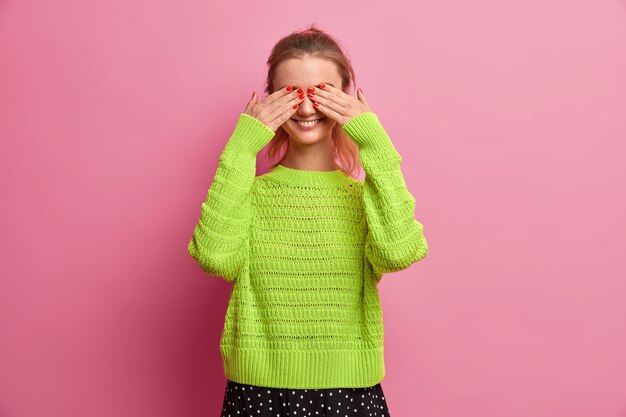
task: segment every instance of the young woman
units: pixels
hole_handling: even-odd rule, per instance
[[[381,384],[385,374],[382,313],[377,286],[384,273],[403,270],[429,253],[422,224],[414,218],[415,198],[408,192],[400,167],[402,160],[360,89],[355,97],[347,94],[355,79],[353,68],[335,40],[316,27],[287,36],[276,44],[268,61],[267,97],[261,100],[253,93],[219,159],[218,166],[187,251],[206,272],[233,282],[220,344],[227,381],[221,417],[345,416],[390,417]],[[268,156],[278,160],[266,174],[256,176],[256,154],[268,145]],[[364,169],[365,180],[356,179],[355,171]]]

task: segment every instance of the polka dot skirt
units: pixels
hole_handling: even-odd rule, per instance
[[[306,389],[288,389],[270,388],[238,383],[227,379],[221,417],[244,417],[248,416],[265,417],[319,417],[323,416],[344,417],[390,417],[381,384],[370,387],[360,388]]]

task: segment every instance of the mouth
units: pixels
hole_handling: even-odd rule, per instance
[[[306,130],[310,130],[316,127],[324,118],[323,117],[321,118],[316,119],[309,121],[302,121],[295,119],[290,119],[301,129]]]

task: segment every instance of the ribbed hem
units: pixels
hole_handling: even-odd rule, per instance
[[[384,348],[358,351],[347,351],[343,350],[331,351],[284,350],[243,349],[235,346],[221,344],[221,351],[223,359],[225,377],[236,382],[266,387],[302,389],[347,388],[359,388],[372,386],[382,381],[385,375]]]
[[[271,129],[254,117],[242,112],[239,118],[234,130],[222,153],[222,157],[254,156],[269,143],[270,139],[276,134]]]
[[[381,124],[376,114],[372,112],[364,112],[348,121],[342,128],[359,147],[360,152],[364,163],[394,159],[401,163],[401,157],[395,148],[387,133]]]
[[[344,185],[354,181],[356,181],[339,169],[331,171],[317,171],[296,169],[287,167],[281,164],[278,164],[269,172],[265,174],[266,177],[284,183],[295,185],[313,185],[317,186],[332,185]]]

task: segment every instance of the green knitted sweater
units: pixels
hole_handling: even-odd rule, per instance
[[[360,160],[366,175],[365,180],[353,179],[340,170],[328,171],[299,170],[278,165],[263,175],[256,175],[256,154],[274,137],[274,132],[256,118],[242,113],[220,157],[215,175],[201,208],[200,217],[188,246],[188,252],[207,273],[233,282],[220,343],[225,376],[236,382],[274,388],[352,388],[373,386],[383,380],[385,374],[382,311],[377,286],[384,273],[402,270],[426,256],[428,251],[422,224],[414,218],[415,199],[408,191],[400,167],[402,160],[374,112],[365,112],[349,120],[342,128],[359,147]]]

